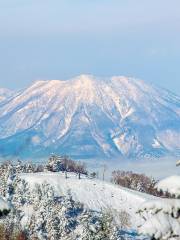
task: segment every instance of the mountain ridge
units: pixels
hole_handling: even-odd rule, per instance
[[[11,90],[6,88],[0,88],[0,102],[1,102],[6,99],[13,95],[14,91]]]

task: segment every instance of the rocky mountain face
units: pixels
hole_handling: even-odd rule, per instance
[[[75,78],[64,81],[59,80],[41,81],[37,81],[29,87],[0,102],[0,156],[36,157],[45,156],[51,153],[67,154],[75,158],[116,158],[122,156],[129,158],[136,158],[148,156],[153,156],[172,155],[180,153],[180,97],[177,96],[166,90],[147,84],[143,81],[126,77],[116,76],[109,78],[99,78],[89,75],[82,75]]]

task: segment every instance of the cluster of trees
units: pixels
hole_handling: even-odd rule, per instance
[[[157,183],[157,181],[153,178],[151,178],[143,174],[140,174],[134,173],[131,171],[125,171],[117,170],[112,172],[112,182],[121,186],[142,192],[158,196],[162,195],[162,193],[158,192],[156,188],[155,187]]]
[[[36,238],[41,239],[51,239],[55,240],[62,239],[73,240],[77,239],[81,240],[90,239],[98,240],[103,239],[109,239],[116,240],[120,239],[118,230],[114,225],[112,218],[107,218],[102,214],[85,209],[82,204],[73,200],[70,193],[65,197],[55,197],[53,187],[45,183],[41,185],[37,185],[33,191],[36,197],[36,201],[32,200],[34,210],[28,224],[29,234],[30,239]]]
[[[142,222],[139,228],[139,233],[150,237],[150,239],[159,240],[171,240],[169,239],[175,240],[180,239],[180,176],[172,176],[160,181],[156,186],[158,190],[163,191],[161,192],[169,193],[169,198],[157,198],[153,200],[148,201],[142,204],[139,208],[137,212],[142,218]],[[176,165],[179,166],[179,164]]]
[[[87,175],[87,171],[86,166],[85,164],[78,161],[74,161],[68,157],[66,156],[51,155],[51,156],[48,161],[47,165],[45,167],[46,170],[54,172],[58,172],[63,171],[65,174],[66,179],[67,177],[67,173],[70,172],[77,173],[80,180],[81,173]]]
[[[68,172],[72,172],[77,174],[80,180],[81,174],[87,175],[88,174],[87,169],[85,163],[83,163],[79,161],[75,161],[66,156],[51,155],[49,159],[48,160],[47,164],[43,165],[44,164],[36,164],[23,162],[19,160],[16,162],[7,161],[2,163],[0,166],[0,183],[2,187],[0,189],[0,193],[3,197],[6,194],[2,191],[6,191],[7,187],[7,183],[10,178],[9,176],[11,176],[22,173],[32,173],[48,171],[56,172],[60,172],[60,171],[65,173],[65,177],[67,178],[67,176]]]
[[[37,165],[29,163],[23,163],[19,160],[15,163],[13,163],[9,161],[5,162],[0,165],[0,195],[4,197],[5,196],[7,196],[7,192],[10,196],[13,191],[11,184],[16,175],[20,174],[21,173],[30,173],[43,171],[43,166],[41,165]]]
[[[84,240],[92,239],[97,240],[105,239],[118,240],[123,239],[118,228],[115,223],[111,214],[95,212],[87,209],[80,203],[73,200],[69,191],[68,196],[55,196],[55,192],[53,187],[47,183],[36,184],[32,189],[26,181],[18,176],[18,174],[14,174],[15,170],[8,174],[11,181],[10,180],[7,186],[7,191],[5,191],[5,198],[10,202],[12,207],[10,213],[3,220],[3,224],[0,228],[0,239],[13,240],[28,240],[32,239],[41,240],[77,240],[75,239]],[[29,211],[26,209],[32,209]]]

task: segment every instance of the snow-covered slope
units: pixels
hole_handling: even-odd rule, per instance
[[[73,157],[89,158],[94,157],[114,157],[124,156],[128,157],[153,156],[157,156],[165,154],[175,154],[180,152],[180,98],[167,91],[147,84],[140,80],[124,77],[99,78],[87,75],[83,75],[66,81],[55,80],[47,81],[37,81],[28,88],[16,95],[12,98],[0,104],[0,156],[15,155],[36,157],[46,155],[53,152],[67,154]]]
[[[155,239],[174,240],[178,240],[180,235],[180,219],[179,215],[180,207],[180,200],[178,199],[156,199],[158,200],[148,201],[144,203],[143,203],[138,211],[141,216],[144,220],[144,222],[139,228],[139,233],[150,237],[150,239]]]
[[[121,211],[125,211],[130,214],[131,227],[135,228],[140,222],[140,217],[136,213],[136,211],[140,205],[144,202],[148,200],[153,200],[157,199],[156,197],[120,187],[116,185],[106,182],[101,181],[96,179],[89,179],[85,177],[79,180],[77,176],[73,174],[69,174],[66,180],[63,173],[48,173],[39,173],[21,174],[21,178],[25,179],[29,184],[32,190],[35,184],[41,184],[44,182],[51,184],[55,189],[57,195],[62,196],[66,195],[70,192],[74,200],[78,201],[84,204],[88,208],[92,210],[99,211],[103,209],[112,210],[114,214],[118,215]]]
[[[159,182],[158,181],[157,188],[159,190],[160,192],[160,190],[164,192],[167,192],[173,195],[177,198],[179,198],[180,196],[180,176],[178,175],[173,175],[175,176],[171,176],[164,179]]]
[[[5,88],[0,88],[0,102],[8,98],[13,95],[13,91],[10,90]]]

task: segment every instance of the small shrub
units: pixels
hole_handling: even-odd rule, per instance
[[[121,210],[119,214],[118,212],[118,220],[120,224],[120,228],[123,229],[125,229],[131,226],[130,217],[130,216],[126,211],[122,210],[122,212]]]

